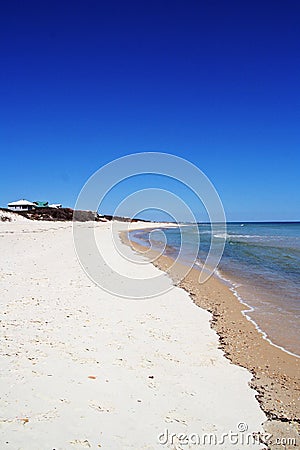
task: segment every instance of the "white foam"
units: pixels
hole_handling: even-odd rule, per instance
[[[263,335],[261,336],[266,340],[272,345],[295,357],[300,358],[300,356],[288,350],[281,346],[274,343],[269,337],[266,332],[261,329],[260,327],[248,314],[256,310],[255,308],[247,303],[240,295],[237,291],[237,288],[241,286],[241,284],[235,283],[231,280],[225,277],[221,273],[219,269],[216,269],[215,274],[223,281],[228,285],[230,290],[233,294],[239,301],[241,304],[245,305],[247,309],[242,310],[242,314],[251,322],[252,322],[259,333]]]

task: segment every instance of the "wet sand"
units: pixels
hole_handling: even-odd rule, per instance
[[[258,393],[257,398],[268,419],[264,426],[265,432],[274,435],[268,442],[268,447],[273,449],[294,448],[300,446],[299,432],[300,428],[300,359],[271,344],[258,330],[253,322],[247,319],[243,313],[248,309],[246,305],[242,304],[228,287],[220,281],[217,277],[213,276],[204,284],[198,284],[199,270],[194,266],[183,280],[178,282],[187,268],[179,263],[174,264],[174,260],[168,256],[160,256],[153,251],[147,251],[147,256],[153,260],[153,264],[170,275],[174,283],[185,289],[189,294],[194,303],[212,314],[211,326],[219,336],[220,347],[232,363],[243,367],[249,370],[253,376],[250,384]],[[133,242],[129,242],[128,236],[123,235],[123,239],[135,250],[145,254],[145,247]],[[280,445],[274,442],[276,439],[281,440]]]

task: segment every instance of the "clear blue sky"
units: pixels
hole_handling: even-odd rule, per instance
[[[300,112],[300,4],[298,0],[272,1],[123,1],[119,2],[85,1],[11,1],[1,3],[0,30],[1,59],[0,82],[0,138],[1,158],[0,205],[21,198],[48,200],[72,207],[83,184],[92,173],[110,160],[133,152],[148,151],[169,152],[186,158],[200,167],[212,181],[220,194],[229,220],[299,220]]]

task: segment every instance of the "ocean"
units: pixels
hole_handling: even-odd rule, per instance
[[[250,309],[246,313],[247,317],[254,321],[260,331],[274,344],[292,353],[300,355],[300,222],[270,222],[252,223],[247,222],[239,223],[227,223],[226,241],[223,255],[215,273],[234,293],[239,299],[248,305]],[[152,245],[160,250],[166,242],[168,255],[174,258],[178,255],[182,240],[185,239],[185,252],[180,256],[183,263],[189,264],[189,257],[195,250],[195,246],[198,246],[196,265],[201,267],[207,256],[211,241],[211,226],[207,224],[198,224],[198,231],[193,226],[185,225],[180,228],[167,228],[163,229],[165,236],[163,240],[159,230],[152,231],[151,236]],[[149,231],[142,231],[132,231],[129,238],[143,245],[149,245]],[[198,239],[198,232],[200,237],[200,245]]]

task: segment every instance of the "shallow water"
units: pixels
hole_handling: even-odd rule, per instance
[[[267,223],[227,223],[226,242],[224,252],[217,270],[217,275],[231,286],[236,294],[252,308],[247,314],[267,336],[274,343],[293,353],[300,355],[300,222]],[[151,242],[159,249],[166,243],[168,244],[168,254],[174,257],[178,255],[182,241],[186,242],[180,256],[183,261],[188,262],[196,253],[199,266],[206,258],[210,246],[212,234],[210,224],[199,224],[197,230],[195,226],[185,226],[180,229],[176,228],[164,229],[165,241],[158,230],[151,233]],[[132,239],[144,244],[149,242],[149,232],[136,231],[131,234]],[[218,239],[222,238],[216,232],[214,236]],[[197,238],[200,237],[200,245]]]

